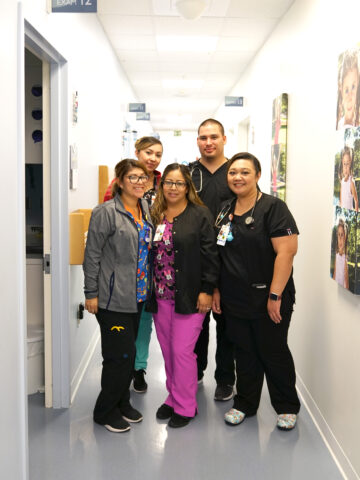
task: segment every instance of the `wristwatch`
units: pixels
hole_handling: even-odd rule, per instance
[[[281,300],[282,296],[272,292],[270,292],[269,295],[269,299],[272,300],[277,301]]]

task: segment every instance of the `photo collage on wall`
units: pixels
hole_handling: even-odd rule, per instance
[[[272,133],[271,156],[271,179],[270,194],[285,201],[286,193],[286,171],[287,149],[287,129],[288,107],[288,95],[284,93],[273,100],[272,115]]]
[[[333,193],[334,215],[334,221],[332,230],[331,249],[330,275],[337,283],[355,294],[360,294],[360,256],[357,252],[360,236],[359,220],[358,216],[360,192],[360,128],[359,115],[360,93],[360,45],[342,53],[338,60],[338,86],[336,120],[336,147],[334,167],[334,189]]]

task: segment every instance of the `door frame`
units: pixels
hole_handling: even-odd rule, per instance
[[[55,408],[68,408],[70,404],[70,349],[69,326],[69,294],[70,270],[69,266],[68,187],[69,183],[68,170],[68,86],[67,60],[24,18],[24,42],[22,46],[22,51],[27,48],[37,55],[40,59],[47,61],[50,65],[50,158],[51,171],[50,175],[51,221],[51,279],[52,355],[52,405],[46,405]]]

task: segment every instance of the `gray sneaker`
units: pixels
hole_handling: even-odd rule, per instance
[[[214,400],[219,401],[225,401],[229,400],[234,397],[233,396],[234,394],[232,385],[222,385],[218,384],[216,388],[214,396]]]

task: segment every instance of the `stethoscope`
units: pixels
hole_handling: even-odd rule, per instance
[[[195,170],[198,170],[199,174],[200,181],[199,188],[200,189],[197,189],[195,183],[194,184],[195,189],[196,193],[200,193],[202,191],[203,177],[203,173],[200,168],[199,166],[195,166],[190,170],[190,174],[192,181],[193,179],[193,174]]]
[[[218,215],[215,222],[215,228],[219,228],[222,221],[229,213],[229,232],[227,236],[226,241],[233,241],[232,226],[233,214],[228,212],[232,210],[235,199],[225,205]],[[255,201],[249,216],[246,217],[244,223],[249,228],[253,226],[255,222],[254,213],[256,207],[260,192],[259,188],[257,188],[257,193]]]

